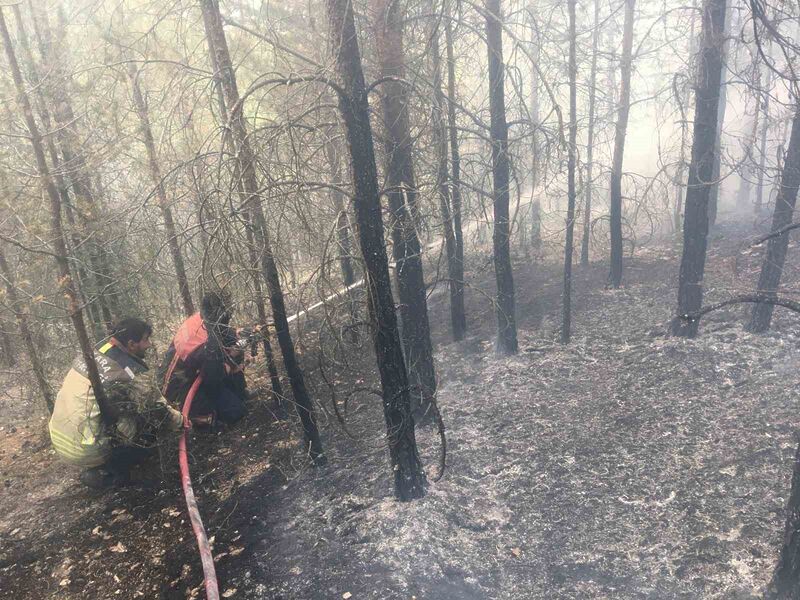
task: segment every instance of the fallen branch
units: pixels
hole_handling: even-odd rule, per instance
[[[756,246],[761,244],[768,240],[785,234],[792,230],[800,228],[800,223],[792,223],[792,224],[785,226],[778,230],[760,238],[753,242],[751,246]]]
[[[742,303],[761,303],[784,307],[797,313],[800,313],[800,302],[776,296],[769,296],[762,294],[743,294],[732,298],[728,300],[707,306],[695,312],[678,315],[680,319],[687,321],[691,323],[697,321],[704,315],[708,313],[730,305]]]

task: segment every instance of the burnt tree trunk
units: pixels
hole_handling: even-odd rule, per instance
[[[210,53],[212,66],[218,70],[229,116],[228,125],[233,142],[238,152],[238,167],[242,188],[247,196],[243,199],[245,209],[252,211],[254,244],[261,252],[262,272],[267,284],[277,338],[283,356],[285,368],[291,384],[297,412],[302,424],[309,456],[318,466],[326,462],[312,404],[296,354],[288,323],[284,298],[278,271],[272,250],[265,216],[263,212],[256,172],[255,158],[248,137],[235,76],[217,2],[213,0],[201,0],[201,6],[205,31]]]
[[[568,0],[569,26],[569,55],[568,59],[570,108],[569,123],[568,156],[568,205],[566,221],[565,246],[562,301],[563,305],[561,337],[561,343],[568,343],[571,335],[571,292],[576,194],[575,179],[577,131],[577,78],[576,55],[576,0]]]
[[[27,312],[20,301],[16,291],[15,281],[1,248],[0,249],[0,271],[10,306],[14,313],[15,319],[28,356],[29,361],[34,374],[34,378],[44,401],[45,406],[49,413],[52,413],[54,406],[54,400],[51,388],[48,383],[44,368],[38,353],[31,331]]]
[[[530,111],[533,129],[531,135],[531,172],[530,176],[531,188],[530,213],[530,245],[536,256],[541,246],[541,204],[536,194],[539,178],[539,130],[540,124],[539,73],[537,64],[540,56],[540,42],[534,26],[532,27],[533,33],[532,49],[533,59],[531,66],[531,107]],[[536,25],[531,14],[532,25]]]
[[[368,103],[353,15],[351,0],[326,0],[331,48],[335,58],[336,70],[341,86],[339,93],[339,103],[349,147],[355,195],[354,201],[360,246],[366,269],[365,275],[370,320],[372,324],[373,338],[383,392],[383,404],[391,463],[394,476],[395,497],[403,501],[424,496],[426,479],[417,450],[407,374],[404,363],[391,289],[379,195],[378,181]]]
[[[497,332],[496,350],[498,354],[509,355],[518,352],[517,331],[515,317],[515,307],[514,286],[510,252],[509,183],[508,129],[506,121],[504,89],[504,70],[502,38],[502,18],[500,0],[486,0],[485,5],[489,79],[490,113],[490,133],[492,148],[493,200],[494,208],[493,253],[497,292],[496,302]]]
[[[724,39],[722,45],[722,73],[719,92],[719,101],[717,115],[717,127],[715,141],[713,173],[713,181],[709,193],[708,209],[709,213],[709,227],[713,227],[716,223],[721,182],[721,170],[722,136],[727,104],[727,84],[725,80],[727,68],[729,48],[728,39],[730,35],[732,14],[732,2],[728,2],[726,10]]]
[[[708,200],[713,171],[714,142],[716,133],[720,83],[722,70],[721,50],[723,38],[726,0],[705,0],[702,17],[702,46],[700,50],[698,81],[695,97],[695,111],[692,150],[685,205],[683,253],[680,268],[678,290],[678,315],[696,312],[702,305],[703,289],[702,285],[706,258],[708,226]],[[683,337],[695,337],[698,330],[699,320],[684,320],[677,317],[672,321],[672,334]]]
[[[343,286],[348,288],[355,283],[355,271],[353,267],[351,243],[351,234],[346,211],[345,196],[339,189],[331,189],[331,196],[336,214],[336,229],[337,251]],[[326,140],[324,150],[331,172],[333,180],[338,183],[342,181],[341,162],[337,144],[330,140]]]
[[[799,444],[795,454],[790,495],[787,503],[784,536],[778,563],[764,597],[770,600],[794,600],[800,597],[800,446]]]
[[[633,33],[635,0],[625,0],[625,13],[623,31],[623,43],[620,70],[621,77],[620,84],[620,96],[618,101],[614,148],[610,178],[610,212],[611,262],[609,281],[612,287],[619,288],[622,282],[623,270],[622,198],[622,182],[624,151],[630,108],[632,57]]]
[[[92,187],[91,174],[81,151],[74,129],[77,119],[73,111],[68,91],[69,76],[64,72],[63,63],[65,59],[53,47],[52,36],[43,3],[30,2],[31,16],[40,56],[46,71],[52,74],[54,81],[41,90],[46,96],[45,102],[52,103],[53,111],[52,116],[58,126],[55,135],[64,163],[71,166],[70,179],[76,211],[80,212],[91,232],[87,233],[98,240],[94,254],[91,247],[87,250],[88,261],[92,269],[99,295],[98,302],[102,316],[107,328],[121,312],[116,295],[111,289],[116,282],[112,266],[113,262],[105,246],[108,235],[94,223],[101,215],[101,210]],[[70,213],[71,207],[66,203],[63,208],[72,231],[79,227]]]
[[[584,194],[583,236],[582,236],[580,264],[586,267],[589,263],[589,256],[591,229],[592,196],[593,188],[593,150],[595,127],[596,93],[596,87],[600,22],[600,0],[595,0],[594,7],[594,26],[592,40],[592,55],[589,82],[589,106],[587,140],[586,157],[586,176]]]
[[[772,82],[772,71],[767,66],[766,81],[763,94],[763,103],[761,133],[759,144],[759,159],[755,206],[754,209],[756,218],[760,217],[763,211],[764,205],[764,194],[766,171],[767,141],[770,124],[769,120],[770,98],[770,90]]]
[[[283,391],[269,335],[268,321],[260,272],[258,266],[258,252],[253,237],[253,215],[248,211],[246,215],[247,221],[245,225],[248,254],[248,269],[251,273],[254,289],[255,303],[257,312],[258,322],[261,328],[261,335],[264,354],[278,416],[283,418],[286,413]]]
[[[169,205],[163,182],[147,106],[139,84],[140,73],[133,63],[128,63],[128,77],[131,85],[133,98],[140,124],[140,128],[147,154],[149,172],[155,188],[158,204],[161,211],[167,236],[167,242],[175,271],[178,288],[185,314],[190,317],[195,311],[188,280],[171,209]]]
[[[0,353],[1,355],[0,360],[4,366],[13,367],[17,364],[17,357],[13,345],[11,336],[4,326],[0,333]]]
[[[446,2],[446,8],[448,12],[445,16],[445,36],[448,78],[447,83],[448,106],[447,111],[450,156],[451,194],[451,214],[455,248],[455,267],[453,284],[455,288],[455,302],[451,302],[453,326],[453,336],[456,341],[464,338],[467,328],[465,304],[464,263],[464,248],[462,222],[462,204],[460,178],[460,155],[455,103],[455,89],[456,85],[454,46],[452,23],[450,17],[450,2]],[[461,333],[459,338],[456,333]]]
[[[800,184],[800,109],[796,109],[790,138],[774,208],[771,232],[776,232],[791,224]],[[769,239],[760,274],[757,292],[766,296],[776,296],[780,282],[789,244],[789,232]],[[748,328],[751,332],[760,333],[769,330],[774,306],[771,304],[759,303],[754,305]]]
[[[676,238],[679,234],[682,224],[682,206],[684,191],[684,176],[686,164],[686,145],[688,125],[686,116],[690,97],[690,91],[696,80],[697,73],[689,68],[688,78],[690,85],[686,86],[684,93],[681,97],[676,86],[677,78],[673,79],[673,86],[676,100],[679,106],[681,130],[681,136],[679,160],[676,170],[675,181],[675,206],[673,221]],[[688,62],[691,66],[696,50],[695,22],[696,22],[695,14],[697,7],[697,0],[693,0],[689,34]]]
[[[444,105],[447,101],[442,86],[442,74],[439,41],[439,29],[430,35],[433,77],[432,134],[436,151],[437,169],[437,187],[447,261],[448,273],[448,286],[450,298],[451,333],[455,342],[464,338],[463,321],[463,291],[459,290],[458,258],[456,254],[456,243],[452,220],[449,180],[448,149],[448,132],[444,117]]]
[[[740,172],[740,186],[737,192],[736,203],[736,208],[740,211],[745,211],[749,206],[751,202],[751,198],[752,184],[751,179],[754,174],[755,170],[753,162],[753,148],[755,147],[758,136],[758,132],[760,107],[760,93],[755,93],[755,99],[756,103],[751,132],[749,136],[744,150],[745,154]],[[755,87],[758,88],[758,82]]]
[[[359,336],[357,310],[355,299],[355,291],[350,289],[356,282],[355,270],[353,266],[352,235],[346,204],[345,194],[339,189],[331,189],[331,196],[336,214],[336,236],[338,260],[348,305],[348,311],[350,322],[347,337],[351,343],[355,344],[359,342]],[[338,183],[342,181],[342,170],[340,144],[336,143],[329,137],[324,144],[324,150],[331,172],[333,180]]]
[[[99,272],[90,253],[81,258],[77,254],[77,250],[82,244],[77,230],[67,184],[62,173],[62,162],[57,149],[53,135],[45,135],[42,140],[51,163],[53,179],[58,191],[63,212],[68,224],[67,239],[71,244],[71,250],[76,258],[74,268],[76,290],[82,303],[86,305],[88,315],[96,339],[103,338],[103,330],[110,331],[113,319],[103,296],[96,288],[97,284],[83,266],[85,260],[95,274]],[[17,27],[17,39],[21,52],[22,62],[26,69],[31,86],[33,102],[45,132],[53,131],[53,120],[44,93],[44,83],[41,79],[35,63],[19,5],[13,5],[12,9]]]
[[[427,414],[436,392],[436,383],[420,242],[414,225],[413,208],[416,204],[417,189],[412,159],[413,145],[409,121],[407,84],[401,81],[405,74],[405,60],[403,44],[401,3],[396,0],[375,0],[376,17],[375,30],[381,76],[392,79],[383,83],[381,97],[385,127],[386,181],[393,254],[400,303],[401,333],[408,375],[420,392],[414,407],[420,417]]]
[[[256,248],[253,231],[255,218],[251,211],[244,211],[246,239],[248,254],[248,267],[254,287],[254,300],[256,307],[258,322],[261,328],[263,348],[277,415],[281,419],[286,416],[285,398],[269,334],[268,320],[262,283],[262,278],[259,267],[259,257],[261,250]],[[220,121],[225,124],[229,118],[222,83],[221,73],[217,60],[217,56],[210,37],[206,35],[206,41],[213,73],[214,94],[217,101]],[[243,187],[240,171],[237,164],[234,176],[237,190],[242,198],[247,197]]]
[[[39,176],[48,199],[51,219],[52,239],[52,246],[59,272],[59,287],[63,290],[68,302],[67,311],[74,327],[84,361],[86,365],[88,377],[104,422],[108,424],[114,422],[117,412],[108,403],[94,357],[94,351],[87,332],[74,282],[70,272],[61,218],[60,198],[47,164],[41,137],[25,87],[3,13],[0,6],[0,39],[2,39],[17,95],[17,100],[27,126]]]

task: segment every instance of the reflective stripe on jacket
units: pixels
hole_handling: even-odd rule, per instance
[[[166,420],[172,429],[180,429],[182,422],[181,414],[169,407],[161,395],[145,363],[111,343],[106,343],[95,352],[95,359],[104,389],[117,417],[112,427],[105,426],[82,357],[78,357],[67,375],[57,396],[54,411],[49,423],[50,435],[55,451],[67,462],[84,467],[98,466],[107,461],[111,450],[112,436],[121,444],[136,444],[138,436],[144,429],[158,429]]]

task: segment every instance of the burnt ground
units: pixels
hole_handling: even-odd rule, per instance
[[[294,424],[274,420],[267,398],[255,403],[246,422],[219,435],[194,434],[191,442],[195,487],[214,550],[223,597],[284,599],[365,598],[469,599],[474,598],[750,598],[763,591],[777,558],[794,453],[800,340],[794,315],[778,313],[773,334],[755,336],[743,331],[746,308],[709,314],[696,341],[667,338],[664,329],[674,307],[679,253],[670,243],[642,248],[627,264],[624,288],[605,290],[607,267],[599,262],[576,270],[573,343],[558,345],[560,278],[557,256],[541,264],[519,255],[515,265],[520,354],[500,359],[492,353],[491,264],[486,257],[473,256],[468,308],[471,331],[464,343],[448,343],[446,294],[434,289],[430,298],[440,380],[439,401],[448,430],[447,471],[421,501],[403,504],[393,501],[378,400],[361,389],[376,385],[369,351],[329,352],[321,362],[314,342],[319,324],[306,323],[304,363],[315,394],[325,410],[321,417],[330,464],[315,470],[303,461]],[[162,491],[130,490],[93,494],[81,489],[72,471],[57,463],[42,436],[42,422],[6,409],[0,432],[0,598],[202,598],[201,572],[174,465],[174,448],[162,448],[162,467],[151,465],[148,470],[164,476]],[[747,231],[722,225],[711,245],[706,283],[710,302],[750,288],[757,271],[760,254],[740,252]],[[417,431],[423,458],[433,474],[441,447],[432,429]],[[323,378],[332,384],[351,435],[332,416],[330,390]],[[796,283],[798,274],[791,269],[787,283]]]

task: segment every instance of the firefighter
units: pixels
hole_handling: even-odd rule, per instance
[[[137,318],[125,318],[114,326],[112,337],[95,350],[95,359],[108,403],[105,408],[113,414],[102,414],[89,381],[85,361],[79,356],[66,376],[57,397],[49,428],[52,443],[58,455],[67,462],[85,468],[81,475],[81,481],[90,487],[100,489],[114,485],[122,486],[130,483],[130,471],[132,466],[141,462],[156,451],[159,434],[165,429],[179,431],[184,425],[183,415],[169,405],[161,393],[154,377],[144,360],[152,332],[151,324]]]
[[[217,422],[231,424],[241,419],[246,413],[247,393],[243,367],[244,355],[242,347],[237,344],[237,332],[230,324],[232,314],[230,297],[224,292],[214,291],[205,294],[202,300],[201,311],[186,319],[176,333],[159,369],[159,378],[164,396],[175,405],[182,406],[189,389],[197,376],[202,376],[202,382],[193,400],[190,415],[195,424],[213,425]]]

